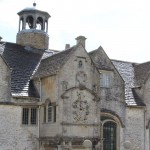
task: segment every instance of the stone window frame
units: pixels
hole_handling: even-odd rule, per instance
[[[48,100],[49,101],[46,101],[45,105],[43,107],[43,123],[46,123],[44,124],[49,123],[56,123],[56,104],[54,101],[52,104],[52,102]]]
[[[120,132],[121,124],[118,118],[115,116],[109,113],[102,113],[101,111],[101,118],[103,117],[107,117],[105,118],[107,119],[101,120],[101,124],[100,135],[102,140],[104,140],[103,137],[103,131],[104,127],[103,129],[104,124],[108,122],[112,122],[116,124],[116,150],[120,150]],[[102,150],[103,150],[103,141],[102,143]]]
[[[100,71],[100,87],[103,88],[111,88],[113,83],[113,71],[101,70]]]
[[[78,68],[83,68],[83,61],[81,60],[79,60],[78,64]]]
[[[38,117],[38,112],[37,107],[23,107],[22,110],[22,125],[37,125]]]
[[[74,60],[77,61],[77,69],[81,70],[84,69],[87,61],[87,58],[86,57],[76,56],[78,57]]]

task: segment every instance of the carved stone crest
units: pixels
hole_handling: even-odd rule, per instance
[[[72,103],[73,111],[73,118],[75,121],[76,122],[86,122],[87,121],[87,117],[89,114],[89,106],[87,100],[83,100],[82,97],[82,93],[79,93],[77,92],[78,99],[76,100]]]
[[[68,82],[66,81],[62,81],[62,90],[65,91],[67,90],[68,86]]]
[[[87,78],[87,76],[84,71],[79,71],[76,75],[76,79],[80,84],[84,84],[86,82]]]

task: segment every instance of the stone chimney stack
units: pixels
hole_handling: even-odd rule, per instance
[[[77,44],[81,43],[85,49],[85,42],[86,38],[83,36],[79,36],[76,38]]]

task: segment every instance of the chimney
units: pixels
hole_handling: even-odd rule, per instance
[[[0,41],[3,39],[0,35]]]
[[[77,44],[81,43],[85,49],[85,42],[86,38],[83,36],[79,36],[76,38]]]
[[[65,50],[70,48],[70,44],[66,44],[65,46]]]

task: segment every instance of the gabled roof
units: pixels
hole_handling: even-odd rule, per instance
[[[142,64],[137,64],[134,66],[135,68],[136,84],[139,86],[141,86],[144,82],[146,78],[147,78],[150,73],[150,60],[149,62],[141,63]]]
[[[11,70],[10,66],[9,66],[1,54],[0,53],[0,57],[8,68],[10,69],[8,70]]]
[[[109,59],[107,55],[101,46],[99,48],[90,52],[89,51],[89,55],[92,59],[95,65],[98,69],[105,70],[112,70],[113,69],[111,65],[110,66],[111,61],[109,62],[102,56],[105,55],[106,55],[108,59]]]
[[[39,78],[40,76],[40,78],[52,75],[55,75],[61,68],[65,63],[73,52],[76,50],[76,46],[73,46],[73,47],[63,51],[57,53],[47,58],[42,60],[38,69],[36,73],[35,73],[33,78],[37,78],[37,77]]]
[[[41,60],[43,53],[43,51],[22,46],[12,43],[10,43],[0,42],[0,52],[1,56],[5,59],[6,62],[12,71],[11,74],[11,90],[12,96],[16,96],[15,97],[19,96],[26,97],[26,96],[33,97],[39,97],[38,93],[36,92],[34,87],[33,86],[32,81],[30,81],[31,78],[39,64],[39,63]],[[31,89],[33,90],[30,90]]]
[[[110,60],[111,62],[117,70],[124,81],[125,83],[125,99],[126,103],[130,106],[143,106],[145,105],[141,99],[138,96],[135,90],[134,89],[137,85],[136,86],[135,69],[134,67],[139,64],[137,64],[129,62],[122,61],[116,60]],[[97,68],[103,70],[111,70],[113,69],[110,64],[109,62],[104,59],[103,55],[107,55],[106,56],[108,55],[103,53],[105,53],[102,47],[99,47],[99,48],[93,51],[89,52],[90,57],[94,60],[96,60],[94,62]],[[96,57],[99,55],[101,55],[100,57]]]
[[[135,63],[128,62],[115,60],[112,60],[113,63],[120,74],[124,80],[125,82],[125,97],[126,103],[130,106],[145,106],[145,104],[143,102],[138,96],[135,90],[134,89],[136,86],[137,88],[135,77],[135,67],[134,69]]]
[[[136,100],[136,105],[139,106],[146,106],[143,101],[137,93],[136,90],[136,88],[132,88],[132,92],[135,100]]]

